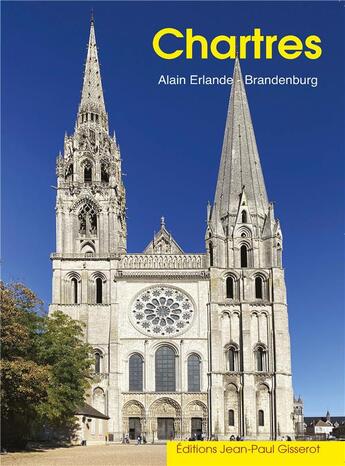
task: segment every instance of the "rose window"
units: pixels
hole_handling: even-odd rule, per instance
[[[145,291],[140,294],[133,303],[131,313],[132,320],[139,331],[154,336],[175,336],[184,332],[189,326],[193,317],[193,306],[188,296],[182,292],[174,288],[166,287],[156,287]]]

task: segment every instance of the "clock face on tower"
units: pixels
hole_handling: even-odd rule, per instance
[[[133,325],[142,333],[155,337],[159,337],[176,336],[181,334],[189,328],[195,311],[190,298],[182,291],[170,286],[155,286],[139,293],[132,304],[130,312]]]

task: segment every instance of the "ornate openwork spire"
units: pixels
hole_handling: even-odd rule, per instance
[[[91,21],[89,38],[87,56],[85,66],[83,85],[80,105],[78,115],[78,124],[92,122],[100,124],[107,129],[107,115],[105,107],[102,85],[95,33],[94,20],[92,15]]]
[[[268,203],[264,180],[259,157],[244,84],[238,58],[236,58],[234,67],[233,80],[228,111],[219,172],[215,198],[215,207],[222,222],[230,224],[234,223],[238,212],[240,196],[243,190],[245,191],[249,209],[252,215],[258,215],[264,218],[268,208]]]

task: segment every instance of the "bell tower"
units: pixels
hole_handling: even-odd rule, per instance
[[[126,210],[125,189],[122,181],[120,148],[114,136],[109,135],[108,120],[103,93],[93,18],[91,23],[82,90],[74,132],[72,135],[65,135],[63,153],[58,155],[56,164],[57,184],[56,209],[56,252],[52,254],[53,268],[53,308],[63,305],[78,304],[110,303],[110,288],[107,276],[111,267],[115,267],[120,256],[126,253]]]
[[[120,149],[115,137],[110,137],[108,127],[108,116],[105,108],[93,20],[91,20],[90,32],[82,92],[74,133],[64,138],[64,152],[57,157],[57,176],[58,180],[56,210],[56,253],[63,255],[74,255],[80,257],[87,255],[95,257],[126,253],[125,191],[121,176],[121,160]]]
[[[210,274],[209,334],[210,344],[209,362],[210,384],[209,388],[210,430],[213,434],[238,435],[248,438],[275,439],[284,435],[293,436],[292,414],[293,410],[289,331],[284,271],[282,265],[282,235],[279,220],[275,218],[273,205],[268,199],[247,98],[238,58],[236,58],[214,203],[208,206],[206,241],[207,257]]]
[[[116,284],[112,278],[127,250],[126,209],[125,189],[122,181],[120,148],[115,137],[109,134],[108,117],[104,100],[93,18],[91,22],[82,91],[73,135],[65,135],[63,153],[58,155],[56,165],[57,182],[56,201],[56,252],[51,255],[53,272],[52,301],[49,312],[59,310],[85,324],[85,339],[93,348],[94,358],[92,387],[86,401],[103,414],[118,412],[119,392],[118,349],[119,345],[118,326],[118,307],[116,301]],[[92,425],[91,431],[96,435],[102,429],[100,421],[95,421]]]

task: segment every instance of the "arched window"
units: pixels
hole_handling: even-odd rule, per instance
[[[230,346],[230,348],[228,350],[228,370],[231,371],[237,371],[238,369],[238,353],[237,348],[233,347],[235,346]]]
[[[72,292],[72,302],[73,304],[77,304],[78,302],[78,282],[76,278],[72,278],[71,282]]]
[[[102,304],[103,298],[103,283],[102,278],[98,277],[97,277],[95,281],[96,289],[96,303],[98,304]]]
[[[264,426],[264,412],[263,410],[259,410],[258,413],[258,425],[260,426]]]
[[[234,297],[234,281],[233,277],[227,277],[226,280],[226,298],[230,298],[233,299]]]
[[[84,166],[84,182],[87,183],[91,183],[92,181],[92,164],[88,161],[87,161]]]
[[[105,395],[103,390],[99,387],[97,387],[93,392],[93,399],[92,403],[93,407],[102,413],[105,414]],[[91,428],[95,429],[95,423],[96,419],[93,419],[91,423]],[[99,428],[102,429],[102,422],[99,423]],[[101,433],[99,429],[98,433]]]
[[[95,360],[94,365],[95,363],[95,373],[97,374],[101,373],[101,360],[102,356],[100,352],[98,351],[97,350],[94,354]]]
[[[228,410],[228,425],[230,426],[234,426],[235,424],[234,411],[235,410],[232,409]]]
[[[130,356],[129,361],[129,391],[143,392],[143,360],[142,356],[136,353]]]
[[[241,214],[241,217],[242,223],[247,223],[247,213],[244,209]]]
[[[78,215],[79,225],[79,230],[80,234],[85,235],[97,235],[97,215],[95,209],[91,203],[86,203],[80,210]]]
[[[101,181],[105,183],[108,183],[109,181],[109,168],[107,164],[103,162],[102,164],[101,162]]]
[[[172,392],[176,391],[176,378],[175,355],[174,350],[168,346],[162,346],[156,351],[155,358],[155,378],[156,392],[163,392],[165,391]]]
[[[209,244],[209,252],[210,262],[210,266],[213,266],[214,262],[214,254],[213,245],[211,241]]]
[[[199,392],[200,390],[200,367],[201,361],[199,356],[195,354],[193,354],[188,357],[187,365],[188,373],[188,392]]]
[[[256,351],[257,369],[257,371],[261,371],[260,372],[268,370],[267,369],[267,357],[266,351],[263,347],[259,346]]]
[[[241,263],[241,267],[244,268],[248,267],[248,253],[246,245],[242,245],[240,249],[240,255]]]
[[[263,297],[263,281],[261,277],[256,277],[255,280],[255,298],[258,299],[262,299]]]

